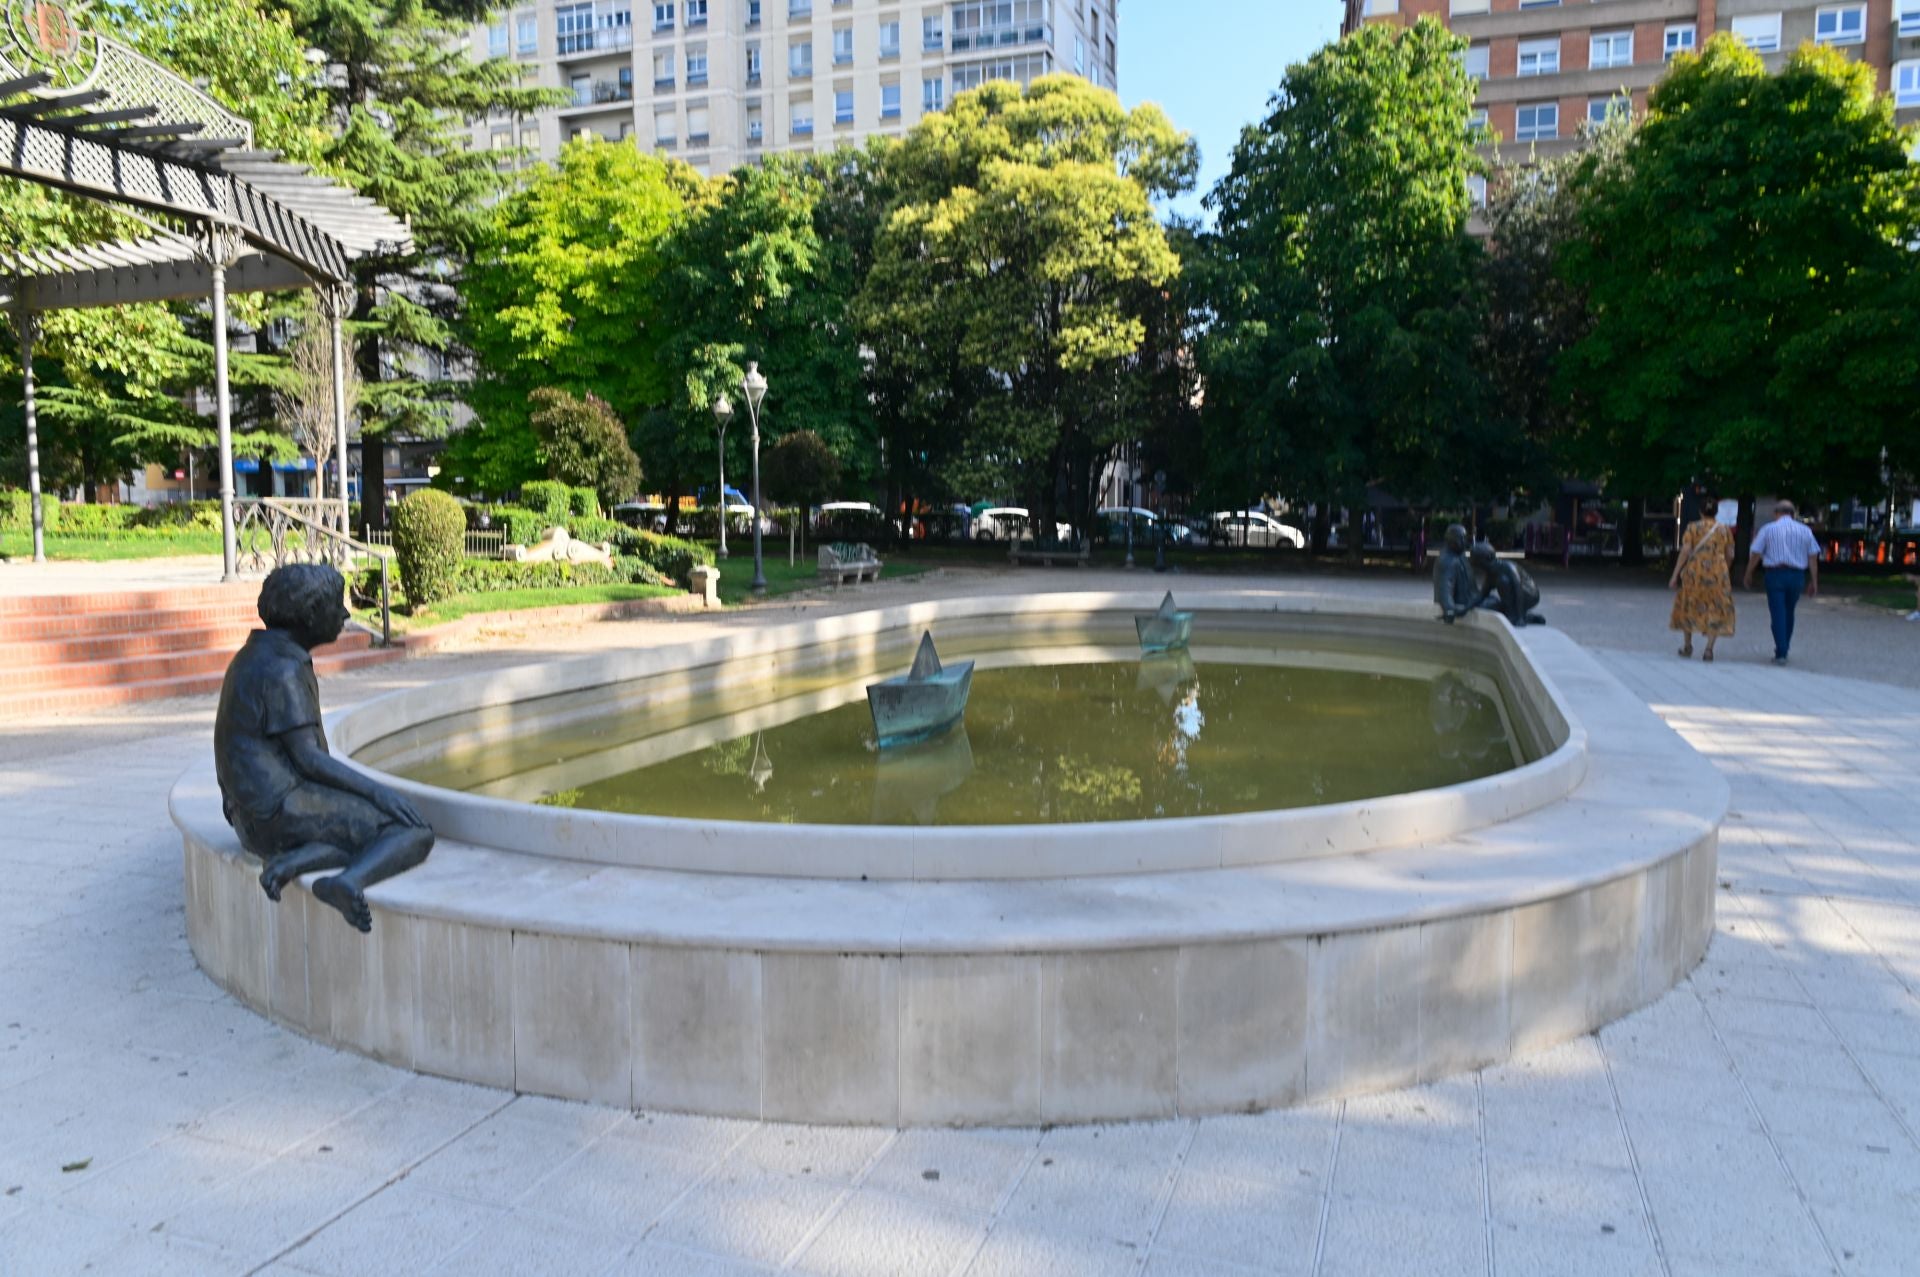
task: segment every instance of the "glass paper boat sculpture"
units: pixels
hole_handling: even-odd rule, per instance
[[[866,687],[879,747],[883,749],[924,740],[941,733],[962,719],[969,694],[975,662],[969,660],[944,669],[940,663],[930,632],[925,632],[909,673]]]
[[[1136,616],[1136,629],[1142,651],[1150,654],[1188,648],[1194,613],[1176,610],[1173,597],[1169,590],[1156,613],[1148,616]]]

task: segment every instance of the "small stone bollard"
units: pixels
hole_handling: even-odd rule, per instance
[[[703,565],[694,567],[690,573],[691,592],[701,595],[704,606],[710,608],[720,607],[718,588],[720,573],[717,567]]]

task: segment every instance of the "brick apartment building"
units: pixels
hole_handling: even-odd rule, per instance
[[[1430,14],[1473,43],[1467,53],[1468,69],[1480,80],[1476,106],[1502,145],[1533,147],[1542,158],[1577,144],[1582,124],[1630,102],[1636,111],[1644,109],[1648,92],[1671,57],[1698,49],[1716,31],[1733,31],[1777,66],[1804,41],[1830,43],[1874,67],[1882,89],[1894,94],[1901,122],[1920,122],[1920,0],[1407,0],[1345,0],[1344,33],[1365,22],[1409,23]]]

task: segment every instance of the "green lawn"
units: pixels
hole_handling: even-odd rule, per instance
[[[1900,577],[1822,572],[1821,587],[1856,599],[1864,603],[1905,613],[1916,610],[1916,592],[1913,585]]]
[[[515,612],[565,606],[628,601],[638,599],[677,596],[685,592],[671,587],[628,584],[603,584],[572,587],[536,588],[454,595],[413,614],[404,613],[396,600],[393,618],[395,630],[403,633],[449,622],[476,613]],[[378,624],[378,607],[356,610],[356,616],[374,625]]]
[[[820,585],[816,557],[811,551],[790,568],[783,548],[777,559],[770,554],[763,556],[768,598]],[[734,605],[750,599],[753,567],[750,547],[746,554],[738,554],[717,564],[721,572],[719,591],[723,604]],[[928,564],[896,561],[885,549],[876,548],[884,566],[881,578],[886,579],[918,575],[928,570]]]
[[[222,550],[221,535],[216,531],[193,531],[174,535],[160,536],[66,537],[53,532],[45,537],[45,549],[49,560],[113,561],[199,555],[219,555]],[[0,532],[0,556],[25,559],[32,557],[31,533]]]

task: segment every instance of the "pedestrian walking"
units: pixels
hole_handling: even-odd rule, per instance
[[[1777,665],[1787,664],[1794,630],[1796,608],[1802,594],[1818,595],[1819,539],[1795,517],[1795,506],[1789,499],[1776,502],[1773,520],[1759,530],[1752,543],[1743,584],[1752,589],[1755,574],[1763,568]]]
[[[1694,633],[1700,633],[1706,639],[1702,662],[1713,662],[1717,638],[1734,635],[1736,622],[1731,573],[1735,547],[1733,532],[1717,520],[1718,497],[1710,492],[1702,496],[1701,515],[1685,529],[1680,552],[1670,579],[1670,588],[1676,591],[1669,628],[1682,634],[1679,656],[1692,658]]]

